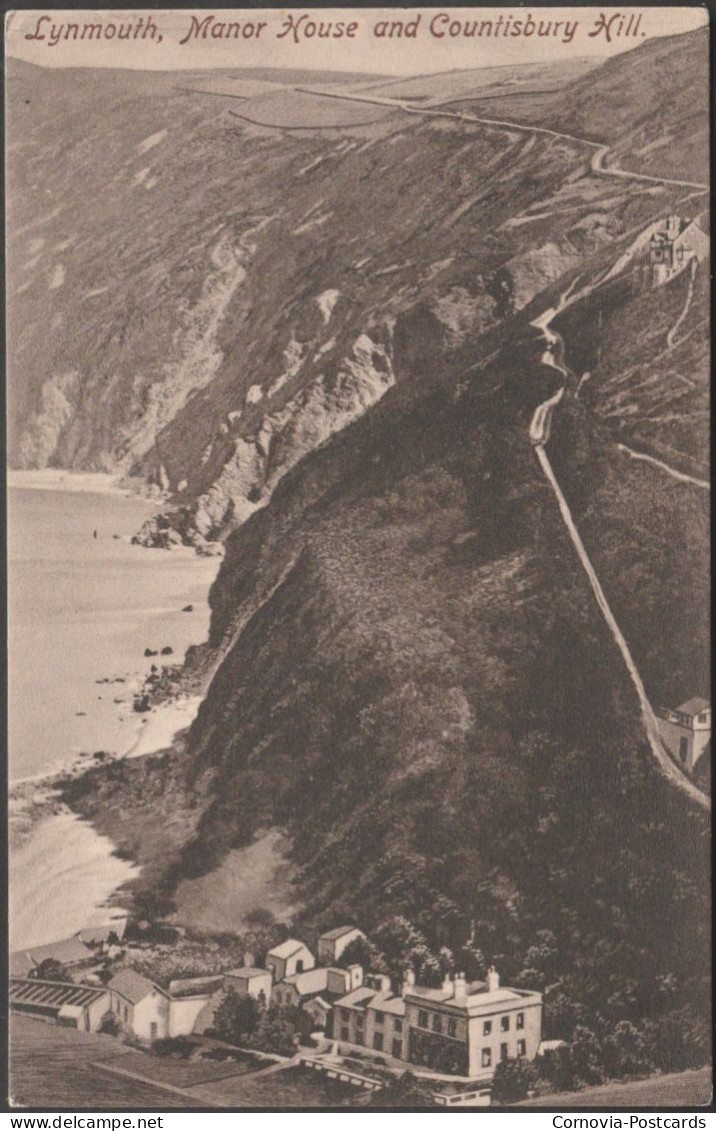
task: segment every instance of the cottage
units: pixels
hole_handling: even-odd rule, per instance
[[[11,977],[9,984],[9,1001],[12,1011],[26,1013],[63,1025],[89,1032],[98,1030],[102,1020],[109,1007],[109,994],[105,988],[86,986],[76,983],[63,983]]]
[[[131,969],[121,969],[107,985],[110,1001],[109,1008],[117,1017],[125,1029],[133,1033],[142,1040],[151,1041],[170,1035],[170,996],[158,986],[142,975]]]
[[[365,935],[359,928],[350,926],[342,926],[329,931],[321,935],[318,941],[318,962],[324,965],[330,965],[337,962],[350,943],[357,939],[364,939]]]
[[[711,709],[709,700],[701,698],[692,698],[675,709],[660,708],[657,714],[657,722],[663,743],[672,756],[687,770],[693,770],[709,744],[711,736]]]
[[[308,947],[297,939],[289,939],[268,951],[265,964],[266,969],[272,973],[274,982],[278,983],[291,975],[312,969],[316,965],[314,956]]]

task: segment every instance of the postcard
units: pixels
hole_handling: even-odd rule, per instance
[[[32,1111],[420,1110],[695,1109],[711,1103],[709,444],[710,291],[708,19],[700,6],[21,10],[6,15],[10,932],[8,1109]]]

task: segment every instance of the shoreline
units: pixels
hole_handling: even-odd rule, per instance
[[[147,553],[146,546],[129,547],[126,533],[141,512],[155,512],[162,501],[137,495],[109,474],[50,470],[8,473],[8,487],[21,490],[14,503],[12,538],[16,547],[11,624],[22,642],[30,643],[48,622],[56,626],[48,652],[40,643],[23,648],[16,663],[15,702],[20,710],[14,729],[15,773],[8,781],[12,949],[49,942],[76,932],[119,906],[132,909],[132,891],[145,868],[141,848],[142,830],[120,803],[103,818],[103,794],[116,779],[142,780],[136,798],[142,806],[142,790],[153,793],[161,753],[176,751],[202,703],[200,672],[186,669],[186,658],[206,640],[209,615],[208,596],[220,559],[202,559],[189,547]],[[46,686],[50,693],[33,731],[26,729],[22,703]],[[49,608],[52,622],[40,617],[42,585],[51,582],[59,596]],[[147,833],[166,837],[168,823],[160,819]],[[67,648],[75,659],[69,677],[61,666]],[[93,526],[99,526],[100,538],[91,538]],[[57,494],[42,501],[43,491]]]

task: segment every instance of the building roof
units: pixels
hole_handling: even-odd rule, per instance
[[[341,926],[321,934],[319,941],[335,941],[347,934],[360,929],[354,926]]]
[[[319,993],[327,988],[328,980],[328,968],[319,967],[311,970],[295,974],[288,977],[279,985],[285,984],[293,986],[301,996]]]
[[[272,948],[267,954],[267,958],[274,957],[281,959],[287,959],[303,949],[308,949],[304,943],[298,940],[290,938],[277,946]]]
[[[119,971],[109,982],[107,988],[123,997],[132,1004],[137,1004],[154,990],[164,993],[161,989],[145,977],[134,970],[126,968]]]
[[[271,972],[262,968],[245,966],[227,971],[225,976],[238,977],[246,979],[250,979],[258,976],[271,977]]]
[[[105,996],[108,991],[104,988],[87,986],[74,983],[63,983],[32,979],[10,978],[9,995],[11,1005],[32,1005],[59,1009],[67,1005],[83,1008]]]
[[[378,993],[369,1004],[370,1009],[401,1017],[405,1015],[405,1000],[399,995],[395,995],[391,993]]]
[[[687,701],[678,707],[677,711],[687,715],[694,716],[710,708],[710,702],[700,697],[696,697]]]
[[[334,1003],[336,1007],[354,1008],[365,1009],[369,1001],[380,994],[380,991],[365,986],[361,986],[351,991],[343,997],[337,999]]]
[[[11,965],[15,959],[15,965],[18,969],[23,962],[22,955],[29,961],[29,969],[39,965],[47,959],[53,959],[64,964],[70,964],[93,957],[91,951],[78,936],[71,937],[40,946],[30,948],[10,955]]]

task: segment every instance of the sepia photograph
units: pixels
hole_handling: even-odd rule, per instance
[[[5,14],[8,689],[9,1057],[6,1112],[426,1111],[532,1112],[653,1110],[700,1113],[712,1104],[709,11],[698,6],[17,10]]]

